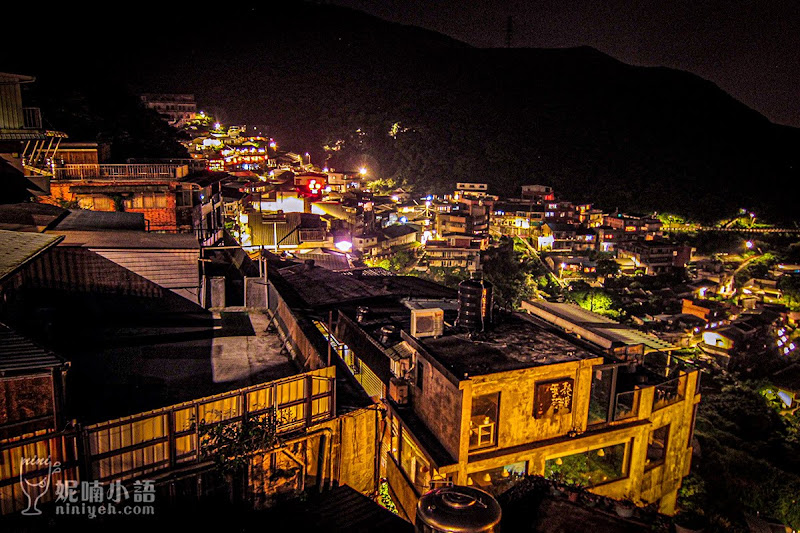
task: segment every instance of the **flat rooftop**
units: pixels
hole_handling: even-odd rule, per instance
[[[540,300],[523,302],[523,307],[539,318],[547,321],[555,326],[567,329],[578,328],[586,330],[611,342],[616,342],[626,345],[644,344],[649,350],[664,351],[675,350],[679,348],[653,335],[641,332],[603,316],[584,309],[575,304],[550,302]]]
[[[549,331],[534,324],[523,317],[514,314],[495,317],[495,323],[492,329],[471,339],[467,333],[454,330],[438,338],[428,338],[418,339],[421,345],[456,377],[460,379],[470,376],[481,375],[592,358],[599,356]]]
[[[268,318],[264,313],[235,309],[212,313],[169,291],[164,291],[162,298],[130,295],[31,290],[25,297],[33,307],[17,317],[19,323],[8,324],[71,362],[67,377],[67,416],[88,424],[108,420],[294,375],[299,371],[285,353],[282,342],[276,333],[266,333]],[[51,322],[53,326],[47,331],[40,320]],[[36,308],[48,310],[45,316]]]

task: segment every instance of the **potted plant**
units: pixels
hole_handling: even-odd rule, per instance
[[[676,533],[699,533],[703,532],[708,522],[704,514],[697,510],[692,509],[688,510],[682,510],[675,516],[673,521]]]
[[[615,503],[615,511],[617,515],[623,518],[628,518],[632,517],[635,509],[637,505],[628,497],[621,500],[617,500]]]
[[[581,482],[577,481],[571,481],[571,480],[564,483],[569,501],[573,502],[577,502],[581,493],[584,492],[584,486]]]

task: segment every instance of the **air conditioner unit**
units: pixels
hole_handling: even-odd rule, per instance
[[[425,309],[411,309],[411,335],[418,338],[427,337],[437,337],[443,335],[444,317],[444,311],[439,308],[429,308]]]

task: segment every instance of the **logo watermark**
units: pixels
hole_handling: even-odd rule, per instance
[[[118,480],[105,484],[95,481],[55,480],[54,502],[56,515],[85,516],[92,519],[100,515],[155,515],[155,482],[151,480],[136,480],[128,488]],[[41,498],[50,491],[53,485],[53,474],[61,473],[61,464],[45,457],[21,458],[20,473],[20,485],[28,501],[28,506],[21,514],[28,516],[41,515],[42,511],[37,507]]]
[[[28,516],[42,515],[42,511],[38,507],[39,500],[47,493],[50,488],[53,473],[61,472],[60,462],[53,462],[50,456],[44,457],[35,456],[31,458],[23,457],[20,461],[20,486],[27,499],[28,504],[26,509],[21,514]]]

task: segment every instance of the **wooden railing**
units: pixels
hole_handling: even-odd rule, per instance
[[[182,465],[204,461],[200,442],[202,426],[235,423],[244,419],[271,416],[275,417],[277,434],[286,435],[336,417],[335,367],[330,366],[302,374],[162,408],[59,433],[39,432],[18,438],[0,441],[0,515],[13,513],[26,508],[27,500],[19,484],[23,458],[39,457],[60,463],[62,471],[57,478],[53,473],[53,481],[82,480],[106,482],[131,480],[150,474],[165,472]],[[41,502],[51,501],[56,492],[54,486]],[[47,475],[46,468],[35,471],[40,477]]]
[[[72,164],[54,169],[54,179],[104,179],[117,180],[140,179],[176,179],[184,177],[188,174],[188,166],[175,164]]]

